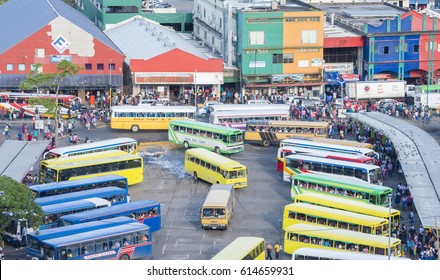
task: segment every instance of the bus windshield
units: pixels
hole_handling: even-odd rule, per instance
[[[245,172],[244,170],[240,170],[238,171],[231,171],[227,172],[227,174],[225,178],[228,179],[245,178]]]
[[[229,141],[229,143],[242,143],[243,141],[243,135],[241,134],[234,134],[236,135],[231,135]]]
[[[380,184],[382,181],[382,174],[380,170],[381,169],[374,169],[369,171],[370,183],[373,184]]]
[[[223,218],[225,215],[225,209],[213,208],[204,208],[203,211],[203,217],[207,218],[210,217],[214,217]]]

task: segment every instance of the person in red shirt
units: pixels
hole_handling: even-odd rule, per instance
[[[28,141],[32,141],[32,137],[33,138],[31,133],[28,133],[27,135],[27,139]]]

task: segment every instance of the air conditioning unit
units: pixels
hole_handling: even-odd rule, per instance
[[[237,36],[235,35],[232,36],[232,41],[235,42],[237,42]]]
[[[199,47],[204,47],[204,45],[205,45],[203,41],[199,41],[198,43]]]

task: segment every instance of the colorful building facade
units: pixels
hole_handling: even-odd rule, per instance
[[[387,20],[377,27],[369,25],[365,25],[364,74],[367,80],[382,79],[394,79],[405,80],[412,84],[430,84],[437,83],[440,77],[440,19],[415,12],[416,11],[408,11],[408,12],[391,20]]]
[[[296,6],[292,8],[288,6],[282,6],[277,9],[267,11],[255,9],[247,10],[237,10],[237,34],[241,34],[237,39],[237,66],[241,68],[243,84],[245,91],[264,94],[282,93],[292,95],[302,95],[318,96],[322,92],[323,78],[324,16],[324,12],[309,6]]]

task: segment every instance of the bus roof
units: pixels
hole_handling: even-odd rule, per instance
[[[247,120],[247,125],[268,125],[276,127],[282,127],[286,126],[290,127],[295,127],[314,128],[325,128],[329,126],[329,122],[319,121],[289,121],[280,121],[260,120],[249,120],[248,122]]]
[[[341,229],[336,228],[332,228],[321,226],[309,224],[302,224],[298,224],[292,225],[286,228],[286,233],[296,233],[302,235],[308,235],[313,237],[322,238],[333,240],[341,241],[341,242],[366,244],[371,245],[375,247],[387,247],[388,243],[388,237],[377,235],[368,234],[364,233]],[[396,238],[391,238],[391,245],[398,244],[402,242]]]
[[[337,152],[338,150],[342,151],[351,150],[356,151],[360,153],[365,154],[372,152],[374,152],[372,149],[355,147],[353,146],[346,146],[338,144],[328,143],[324,143],[316,141],[301,140],[301,139],[294,138],[290,138],[281,141],[280,146],[286,145],[287,146],[296,144],[301,146],[310,148],[317,147],[323,147],[330,148],[336,151]]]
[[[366,156],[362,154],[350,154],[330,151],[306,148],[291,146],[285,146],[281,148],[278,148],[292,153],[296,153],[300,154],[303,153],[315,155],[320,156],[334,157],[338,157],[342,158],[340,160],[348,159],[355,160],[363,160],[365,161],[373,159],[373,158]]]
[[[125,224],[135,222],[137,221],[135,219],[124,216],[118,217],[96,221],[89,222],[53,228],[41,230],[37,232],[35,231],[27,234],[33,236],[34,236],[40,240],[49,239],[73,234],[85,231],[86,230],[91,230],[110,227],[121,224]]]
[[[284,104],[212,104],[214,105],[210,105],[210,107],[213,112],[224,111],[239,111],[258,110],[265,110],[263,111],[270,110],[290,110],[290,105]]]
[[[379,225],[387,223],[387,219],[371,216],[365,215],[342,210],[334,209],[326,207],[304,203],[293,203],[285,206],[285,210],[287,210],[302,213],[306,213],[316,217],[320,217],[324,218],[333,219],[349,223],[362,224],[362,225],[373,226]]]
[[[317,204],[329,207],[340,208],[350,208],[351,211],[356,212],[366,213],[367,212],[377,217],[387,217],[389,213],[389,208],[368,203],[353,200],[348,198],[329,195],[323,193],[311,192],[307,192],[294,196],[297,200],[309,203]],[[395,209],[391,209],[391,215],[400,215],[400,211]]]
[[[134,139],[126,137],[120,137],[122,138],[117,138],[86,143],[63,147],[55,148],[49,151],[49,153],[53,153],[57,154],[62,155],[67,152],[73,151],[82,152],[95,149],[96,147],[100,147],[104,148],[108,146],[113,146],[116,144],[126,144],[135,142],[137,143],[138,142]]]
[[[277,116],[282,114],[285,115],[290,115],[290,114],[289,110],[284,110],[277,109],[273,110],[252,110],[232,111],[221,111],[213,112],[210,114],[214,117],[237,117],[256,116],[254,117],[263,116],[273,116],[271,115]]]
[[[82,191],[49,196],[41,198],[37,198],[34,200],[39,206],[43,206],[53,204],[60,203],[60,201],[64,202],[78,200],[87,198],[92,197],[106,197],[110,195],[116,196],[123,195],[127,195],[127,189],[122,189],[118,187],[113,187],[108,187],[95,189],[91,189]]]
[[[135,232],[141,230],[149,230],[149,227],[145,224],[135,221],[128,224],[119,225],[103,229],[93,230],[72,235],[49,239],[42,242],[45,244],[51,245],[55,247],[65,246],[79,242],[103,238],[104,237],[109,237],[126,233]]]
[[[54,204],[43,206],[41,207],[45,215],[49,214],[61,212],[71,209],[80,209],[86,207],[94,206],[98,204],[101,205],[110,205],[110,202],[104,199],[100,198],[87,198],[89,199],[84,199],[80,200],[67,202],[63,203]]]
[[[125,153],[127,152],[123,152],[119,155],[111,155],[107,157],[101,157],[95,158],[94,155],[98,153],[88,154],[88,157],[84,157],[73,162],[64,162],[60,163],[56,162],[52,164],[47,164],[48,168],[56,170],[68,168],[73,168],[81,166],[85,166],[94,165],[104,164],[108,162],[117,162],[138,159],[142,160],[141,156],[130,154]],[[68,158],[76,158],[76,156]]]
[[[118,181],[122,180],[126,182],[127,182],[127,178],[119,175],[109,174],[111,175],[106,175],[98,176],[91,178],[82,179],[65,181],[42,184],[29,186],[30,189],[34,191],[42,191],[56,189],[60,189],[67,188],[75,186],[79,186],[93,184],[106,182],[111,181]]]
[[[125,212],[129,212],[131,213],[141,208],[154,207],[161,206],[158,202],[150,200],[139,200],[141,201],[136,201],[128,203],[121,204],[115,205],[108,207],[90,210],[85,212],[81,212],[62,216],[62,219],[68,221],[72,221],[76,223],[83,220],[95,219],[100,217],[109,215],[111,216],[119,214]]]
[[[192,155],[197,157],[204,161],[212,163],[217,166],[228,170],[238,168],[246,168],[246,167],[238,162],[218,154],[207,150],[203,148],[191,148],[193,149],[187,149],[186,154]]]
[[[392,189],[388,187],[384,186],[371,184],[367,182],[348,179],[345,179],[341,177],[337,177],[318,174],[302,173],[294,175],[293,179],[303,180],[312,182],[320,184],[328,184],[333,186],[344,187],[349,187],[354,190],[359,189],[357,190],[362,190],[368,192],[370,189],[370,192],[377,191],[392,191]]]
[[[255,247],[262,242],[264,242],[264,238],[256,237],[238,237],[213,257],[211,260],[235,260],[242,259],[249,252]]]
[[[106,158],[112,156],[125,155],[128,153],[120,150],[107,150],[109,151],[96,152],[91,154],[87,154],[77,155],[69,157],[65,157],[49,159],[41,161],[41,163],[48,164],[59,164],[71,162],[76,162],[80,160],[94,159],[101,158]]]
[[[215,133],[222,133],[220,134],[229,133],[237,133],[242,134],[243,132],[242,130],[223,126],[220,126],[208,123],[196,121],[188,120],[173,120],[171,121],[170,122],[170,126],[175,125],[187,127],[197,129],[201,129],[209,131]]]
[[[316,137],[297,136],[293,136],[288,139],[297,140],[302,140],[321,143],[335,144],[338,145],[355,147],[372,149],[373,145],[369,143],[359,142],[358,141],[346,140],[330,138]]]
[[[347,166],[366,169],[367,170],[379,169],[380,167],[375,165],[353,162],[339,160],[323,158],[316,157],[304,155],[300,155],[294,154],[286,157],[286,159],[296,160],[300,160],[308,162],[315,162],[326,163],[330,164],[334,166]]]
[[[300,248],[296,250],[292,253],[292,259],[294,255],[304,255],[314,257],[322,257],[326,259],[347,260],[388,260],[388,256],[371,254],[363,253],[360,252],[342,251],[326,249],[311,248],[303,247],[305,248]],[[409,258],[405,258],[395,257],[391,256],[391,260],[410,260]]]
[[[202,207],[226,207],[226,206],[231,195],[234,195],[233,190],[234,192],[234,186],[230,184],[213,184],[210,188]]]
[[[194,106],[138,106],[124,105],[122,106],[113,106],[112,105],[111,110],[115,112],[138,112],[142,113],[147,112],[171,113],[177,113],[181,112],[185,113],[187,112],[191,112],[195,113],[196,109]]]

